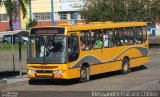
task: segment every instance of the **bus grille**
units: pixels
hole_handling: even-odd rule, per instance
[[[49,78],[50,79],[54,77],[50,76],[45,76],[39,75],[35,77],[40,78],[47,78],[48,79]]]
[[[53,71],[51,70],[36,70],[37,73],[53,73]]]

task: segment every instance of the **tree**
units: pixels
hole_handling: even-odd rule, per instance
[[[6,10],[6,13],[9,18],[9,30],[13,30],[12,21],[13,19],[17,17],[19,11],[21,10],[23,15],[23,18],[25,18],[27,11],[26,7],[25,6],[28,2],[28,0],[0,0],[0,5],[2,8],[3,4]]]
[[[151,3],[151,8],[150,6],[151,13],[150,17],[156,17],[154,18],[159,17],[160,17],[160,0],[153,0]]]
[[[159,16],[160,12],[160,0],[85,0],[84,8],[80,11],[80,13],[84,18],[87,22],[98,21],[120,21],[118,22],[125,21],[143,21],[147,19],[145,18],[153,18],[157,16]]]
[[[26,27],[27,30],[30,30],[30,28],[35,26],[36,24],[37,26],[37,20],[35,19],[29,19],[27,24]]]

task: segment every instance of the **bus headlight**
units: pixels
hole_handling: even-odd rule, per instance
[[[58,73],[61,74],[62,72],[62,70],[55,70],[54,73]]]
[[[62,75],[63,71],[61,70],[56,70],[53,72],[53,76],[56,78],[62,78],[64,76]]]
[[[35,70],[28,70],[28,73],[35,73]]]

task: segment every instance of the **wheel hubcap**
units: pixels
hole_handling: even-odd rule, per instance
[[[82,70],[81,74],[82,78],[86,78],[86,71],[84,70]]]
[[[128,71],[128,64],[126,62],[124,66],[124,71]]]

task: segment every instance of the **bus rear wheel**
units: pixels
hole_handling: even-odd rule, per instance
[[[83,83],[89,81],[89,76],[90,78],[89,71],[89,67],[83,66],[81,67],[80,76],[80,82]]]
[[[130,63],[128,59],[126,57],[122,62],[122,71],[121,69],[122,74],[126,74],[130,72]]]

